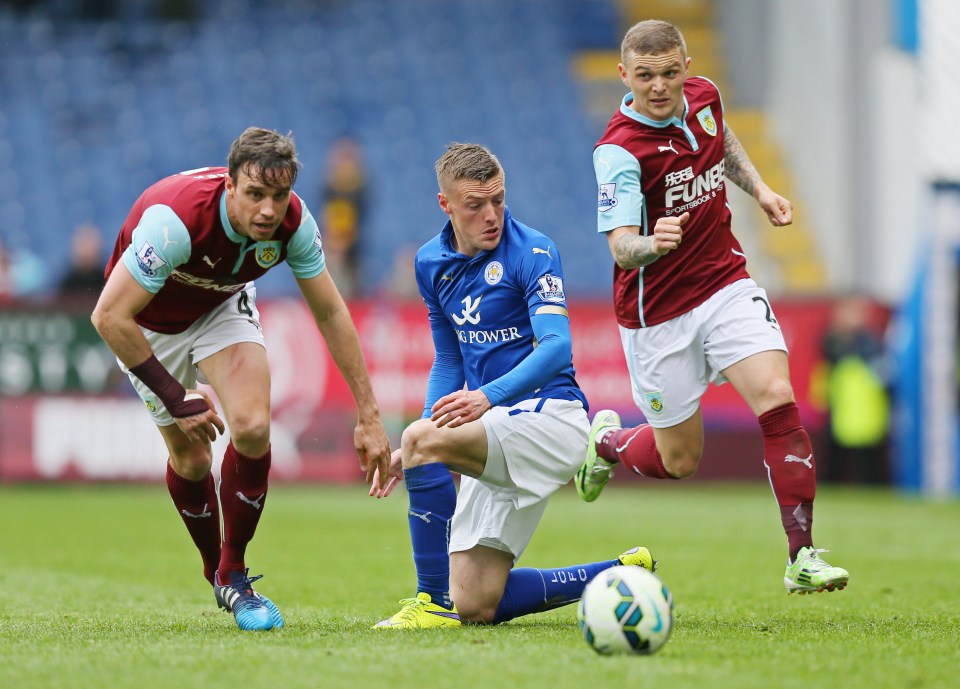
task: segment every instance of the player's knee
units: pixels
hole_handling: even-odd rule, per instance
[[[664,467],[669,474],[675,478],[680,479],[688,478],[694,475],[698,469],[702,454],[702,448],[683,448],[683,449],[672,452],[662,457]]]
[[[762,408],[765,410],[771,410],[791,403],[795,401],[794,393],[790,381],[784,378],[778,378],[770,382],[763,393],[763,401]]]
[[[186,451],[174,453],[169,460],[172,468],[177,475],[189,481],[198,481],[205,478],[212,468],[212,451],[210,445],[192,446]]]
[[[270,424],[269,415],[252,412],[237,415],[229,420],[231,438],[237,450],[243,454],[253,457],[257,457],[265,451],[269,444]]]
[[[432,440],[437,430],[434,424],[427,419],[420,419],[409,425],[403,432],[401,438],[401,453],[403,466],[407,468],[440,461],[435,452],[432,451]]]
[[[475,624],[479,625],[488,624],[492,624],[494,621],[499,600],[493,601],[494,600],[486,601],[474,596],[462,597],[454,600],[462,623],[467,624]]]

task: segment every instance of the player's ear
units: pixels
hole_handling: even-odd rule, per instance
[[[442,191],[437,194],[439,204],[442,210],[449,215],[450,213],[449,205],[449,201],[445,194]]]
[[[618,68],[621,80],[625,85],[629,86],[627,79],[627,70],[623,63],[618,64]]]

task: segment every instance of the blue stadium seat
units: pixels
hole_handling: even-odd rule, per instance
[[[324,155],[335,138],[348,132],[361,141],[369,171],[372,202],[364,248],[365,284],[371,289],[388,274],[398,245],[388,238],[401,235],[404,244],[426,241],[446,220],[437,207],[432,163],[450,140],[474,140],[492,147],[508,169],[508,202],[520,218],[553,234],[563,253],[569,284],[579,293],[596,292],[596,266],[610,266],[606,245],[595,236],[594,183],[589,151],[597,135],[582,109],[568,73],[572,49],[610,45],[610,37],[618,32],[614,0],[484,0],[352,1],[348,3],[306,3],[299,0],[278,0],[268,6],[248,0],[210,0],[196,24],[158,22],[140,13],[127,24],[71,22],[54,13],[55,20],[0,16],[0,169],[16,161],[17,185],[36,214],[13,231],[30,235],[53,265],[64,262],[69,248],[63,234],[83,215],[113,234],[142,188],[163,176],[194,166],[223,164],[229,144],[242,129],[253,124],[294,132],[305,164],[297,189],[317,213]]]

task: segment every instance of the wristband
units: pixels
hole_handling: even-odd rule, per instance
[[[204,398],[184,400],[186,392],[184,386],[171,375],[153,354],[147,360],[129,370],[149,388],[153,391],[174,418],[183,418],[200,414],[210,409]]]

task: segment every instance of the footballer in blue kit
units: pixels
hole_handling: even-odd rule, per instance
[[[571,344],[560,258],[555,244],[543,234],[513,219],[508,209],[504,207],[502,236],[496,248],[470,257],[454,249],[453,229],[449,221],[440,234],[421,248],[416,257],[416,275],[419,289],[428,307],[434,343],[447,357],[462,357],[462,364],[431,373],[431,382],[443,388],[442,394],[461,388],[465,378],[468,389],[481,389],[493,406],[505,405],[531,398],[577,400],[587,409],[587,401],[576,381],[570,351]],[[450,380],[433,381],[433,374],[446,374]]]
[[[385,498],[402,478],[409,494],[408,520],[418,581],[416,597],[401,600],[401,610],[375,626],[398,629],[457,626],[463,623],[496,623],[575,602],[592,576],[613,565],[626,564],[653,569],[654,563],[647,548],[635,547],[612,560],[553,569],[514,568],[544,513],[549,496],[574,476],[589,433],[586,398],[576,382],[561,262],[556,244],[546,236],[514,219],[505,205],[505,176],[498,160],[488,149],[475,144],[451,144],[436,165],[439,207],[451,218],[440,233],[417,251],[416,274],[419,290],[428,308],[435,355],[429,377],[423,417],[404,429],[400,448],[392,454],[389,477],[376,473],[370,494]],[[449,471],[462,474],[459,495]]]

